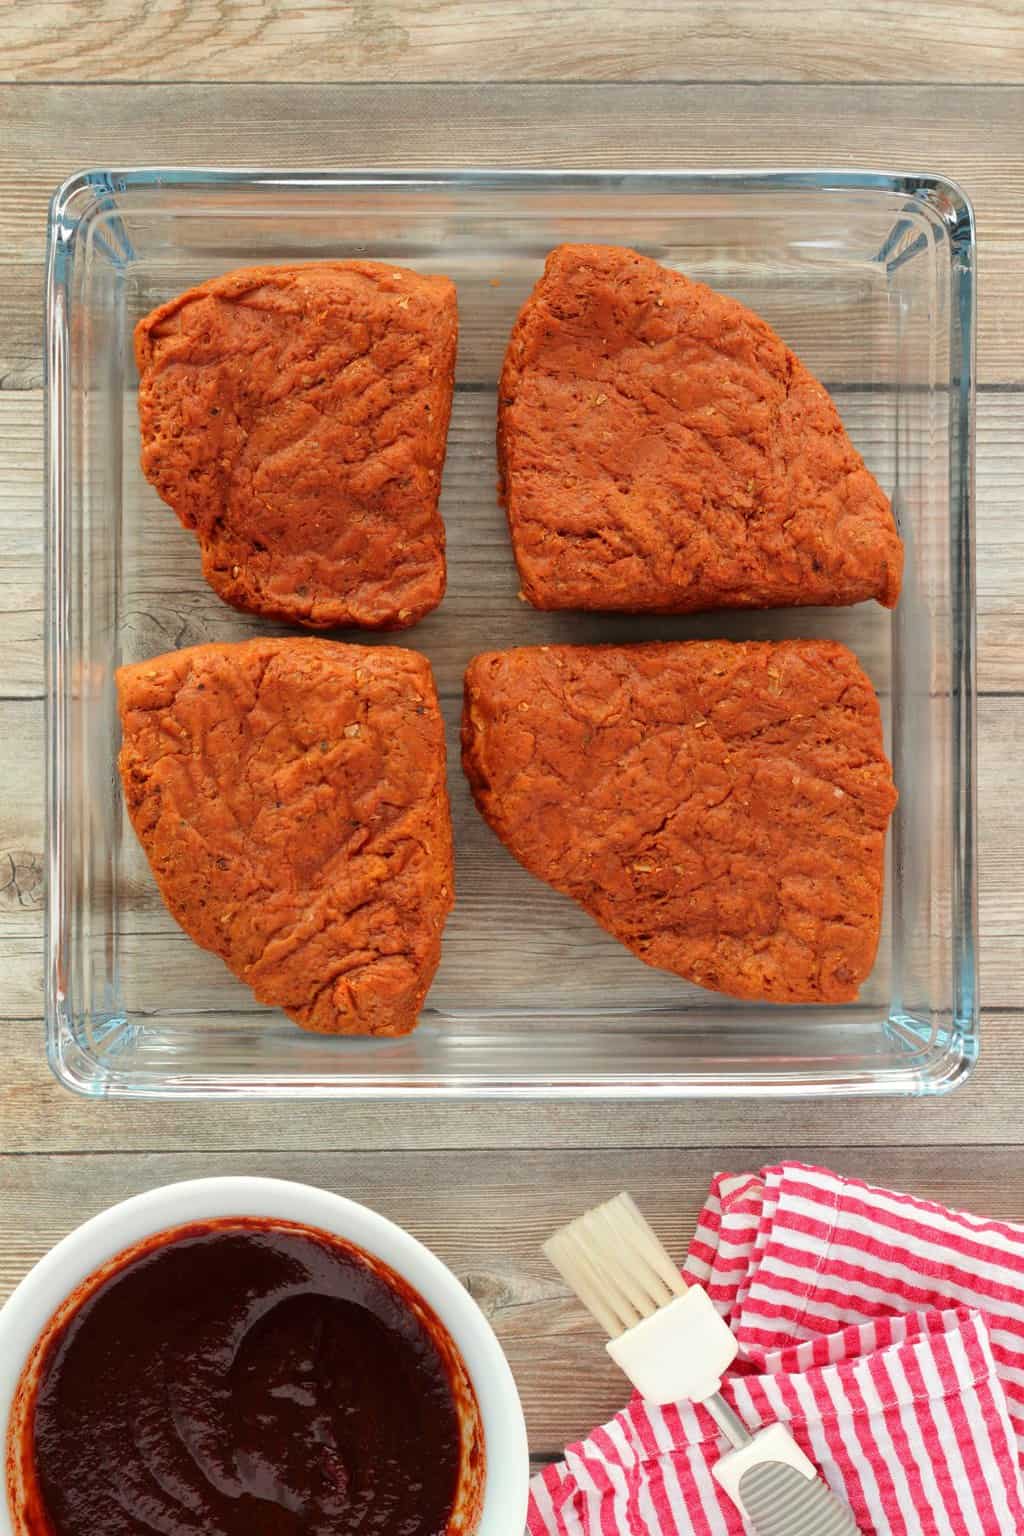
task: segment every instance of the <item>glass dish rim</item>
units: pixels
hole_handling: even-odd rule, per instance
[[[977,974],[975,580],[974,574],[976,329],[975,222],[971,201],[956,181],[940,173],[827,168],[685,170],[681,168],[315,168],[131,166],[75,170],[53,192],[48,211],[44,343],[45,528],[46,854],[48,874],[44,932],[47,1059],[61,1084],[86,1096],[159,1098],[520,1099],[659,1099],[895,1096],[947,1093],[969,1077],[978,1059],[979,1000]],[[370,1074],[293,1074],[284,1081],[264,1073],[240,1081],[196,1072],[180,1078],[112,1069],[84,1051],[75,1039],[58,985],[70,916],[61,899],[68,856],[62,801],[69,703],[64,685],[67,644],[68,422],[70,264],[79,234],[116,194],[158,187],[183,191],[257,188],[301,190],[388,189],[447,186],[501,189],[600,187],[608,182],[619,190],[650,188],[685,195],[701,191],[837,193],[878,190],[920,199],[936,215],[948,245],[952,324],[960,330],[950,407],[952,434],[962,445],[958,463],[951,458],[949,529],[960,601],[953,606],[950,695],[954,750],[952,783],[953,997],[946,1043],[938,1050],[924,1046],[904,1068],[747,1073],[741,1082],[725,1074],[535,1074],[494,1078],[450,1073],[393,1080]]]

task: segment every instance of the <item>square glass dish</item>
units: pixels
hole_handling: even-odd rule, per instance
[[[80,173],[54,195],[49,228],[47,319],[49,846],[47,1035],[51,1064],[67,1086],[96,1095],[603,1095],[608,1097],[938,1092],[964,1079],[977,1054],[974,782],[973,390],[974,236],[971,208],[957,187],[937,176],[845,172],[717,173],[375,173],[137,170]],[[132,325],[152,307],[200,280],[240,265],[358,255],[448,274],[458,284],[461,330],[456,393],[441,503],[449,539],[449,592],[440,609],[398,639],[430,656],[447,717],[459,898],[445,935],[443,959],[418,1030],[403,1040],[332,1039],[306,1033],[253,1000],[216,957],[196,948],[167,914],[122,809],[114,668],[179,646],[271,632],[274,627],[228,608],[204,583],[197,546],[141,474]],[[710,993],[644,965],[571,903],[520,869],[476,814],[458,760],[463,666],[476,651],[522,643],[714,636],[764,637],[832,636],[854,647],[877,687],[901,800],[889,836],[885,918],[877,962],[857,1003],[839,1007],[752,1006]],[[495,386],[511,324],[552,246],[570,240],[631,245],[754,306],[831,389],[850,434],[894,502],[907,553],[905,592],[893,614],[875,606],[658,618],[534,612],[517,599],[517,577],[494,479]]]

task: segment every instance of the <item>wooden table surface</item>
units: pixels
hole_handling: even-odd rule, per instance
[[[712,1171],[795,1155],[1000,1216],[1024,1218],[1024,977],[1019,959],[1024,923],[1024,514],[1024,9],[1018,0],[789,1],[699,5],[689,0],[508,0],[351,0],[194,0],[18,0],[0,10],[0,586],[4,646],[0,686],[0,977],[5,1048],[0,1073],[0,1298],[43,1251],[79,1220],[118,1199],[168,1180],[227,1170],[308,1179],[367,1202],[409,1227],[455,1268],[494,1321],[522,1388],[534,1455],[542,1459],[619,1405],[625,1393],[598,1340],[538,1251],[544,1235],[588,1201],[628,1185],[681,1251]],[[924,1102],[626,1105],[93,1104],[74,1098],[50,1080],[42,1047],[43,755],[41,290],[46,198],[70,169],[110,163],[435,166],[846,166],[939,170],[959,180],[974,200],[980,234],[978,537],[982,1061],[972,1081],[950,1099]]]

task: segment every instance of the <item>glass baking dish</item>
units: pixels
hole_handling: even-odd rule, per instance
[[[844,172],[717,173],[319,172],[134,170],[76,174],[55,194],[50,212],[47,305],[49,844],[47,1035],[51,1065],[67,1086],[95,1095],[640,1096],[922,1093],[946,1090],[967,1075],[977,1054],[974,744],[973,419],[974,235],[971,208],[956,186],[937,176]],[[196,545],[140,475],[132,326],[149,308],[205,277],[251,262],[367,256],[449,274],[458,284],[461,326],[457,384],[443,494],[450,560],[448,597],[438,611],[400,639],[431,657],[447,715],[459,896],[421,1026],[405,1040],[324,1039],[259,1006],[215,957],[194,947],[166,913],[123,812],[115,761],[119,743],[113,677],[116,666],[194,642],[242,638],[274,627],[228,608],[204,584]],[[889,840],[886,909],[878,960],[858,1003],[842,1007],[751,1007],[645,967],[575,906],[520,869],[475,813],[458,761],[462,668],[477,650],[529,642],[786,635],[834,636],[855,648],[877,686],[901,797]],[[908,554],[900,606],[719,614],[675,619],[533,612],[522,603],[494,479],[495,385],[511,323],[552,246],[565,240],[628,244],[746,301],[766,317],[833,392],[852,437],[894,501]]]

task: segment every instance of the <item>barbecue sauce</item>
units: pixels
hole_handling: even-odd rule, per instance
[[[288,1223],[232,1220],[180,1228],[135,1249],[75,1306],[45,1344],[36,1375],[34,1412],[30,1415],[31,1495],[26,1528],[36,1536],[418,1536],[447,1536],[460,1482],[461,1434],[454,1348],[434,1316],[400,1278],[339,1238]]]

